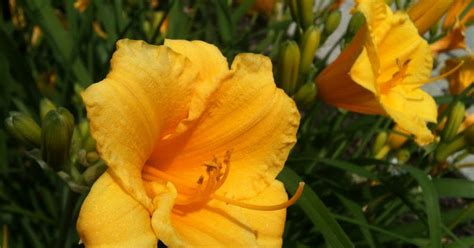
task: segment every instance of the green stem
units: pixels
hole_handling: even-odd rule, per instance
[[[61,216],[61,221],[58,240],[56,247],[58,248],[62,248],[67,247],[67,243],[70,233],[70,227],[71,223],[75,218],[74,213],[75,207],[79,198],[80,195],[71,191],[68,187],[66,193],[66,203]]]

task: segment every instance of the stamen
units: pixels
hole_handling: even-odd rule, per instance
[[[298,186],[297,190],[293,196],[286,202],[280,204],[274,205],[259,205],[242,202],[237,201],[223,196],[213,194],[210,198],[214,199],[233,205],[248,209],[264,211],[272,211],[287,208],[292,205],[301,197],[304,187],[304,182],[300,182]]]
[[[459,64],[450,70],[438,76],[431,78],[428,79],[424,81],[412,83],[413,84],[423,84],[435,82],[435,81],[443,79],[447,77],[459,69],[464,63],[463,59]]]

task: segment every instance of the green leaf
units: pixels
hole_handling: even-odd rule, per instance
[[[24,6],[28,16],[36,22],[41,28],[49,44],[53,49],[58,57],[59,60],[66,70],[70,70],[83,87],[92,83],[92,79],[90,75],[82,62],[75,52],[74,41],[72,37],[64,28],[60,21],[57,17],[51,5],[50,1],[44,0],[22,0]]]
[[[439,198],[436,190],[432,182],[424,172],[414,167],[408,166],[404,168],[416,179],[416,180],[422,189],[425,203],[426,213],[428,220],[429,233],[431,242],[431,247],[436,248],[441,248],[441,217],[439,203]]]
[[[306,185],[302,195],[296,204],[301,207],[308,217],[321,232],[328,245],[333,248],[337,248],[354,247],[354,245],[343,230],[331,215],[329,210],[314,191],[307,185]],[[286,186],[290,192],[296,192],[297,184],[302,180],[293,170],[288,167],[285,167],[278,177]]]
[[[362,211],[362,207],[342,195],[339,194],[337,195],[339,199],[348,210],[349,210],[353,217],[362,223],[368,225],[367,219]],[[369,246],[373,248],[377,247],[376,246],[373,238],[371,233],[369,229],[363,226],[360,226],[361,231]]]
[[[320,159],[318,161],[327,165],[341,169],[345,171],[353,173],[366,178],[375,180],[378,178],[376,174],[372,173],[369,171],[360,166],[353,164],[349,162],[332,159]]]
[[[463,179],[443,178],[444,179],[438,178],[440,179],[433,179],[433,183],[440,197],[451,197],[474,198],[474,181],[471,181]]]

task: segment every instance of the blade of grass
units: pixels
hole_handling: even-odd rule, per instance
[[[328,245],[333,248],[346,247],[354,247],[354,245],[343,230],[331,215],[329,210],[314,191],[307,185],[306,185],[302,195],[297,204],[301,207],[308,217],[321,232]],[[296,185],[302,180],[291,168],[285,167],[278,177],[286,186],[290,192],[295,192],[297,187]]]
[[[437,192],[432,182],[424,172],[414,167],[408,166],[404,168],[416,179],[422,190],[425,203],[426,213],[428,221],[429,234],[431,242],[430,247],[437,248],[441,248],[441,217],[439,204],[439,200]]]
[[[362,208],[356,203],[350,200],[342,195],[339,194],[337,195],[339,199],[343,204],[350,212],[354,218],[360,222],[365,224],[368,225],[367,219],[362,211]],[[369,246],[370,247],[374,248],[376,247],[375,242],[370,231],[367,227],[361,226],[360,227],[361,231]]]
[[[433,179],[433,183],[440,197],[453,197],[470,198],[474,198],[474,182],[469,180],[449,178],[441,178],[437,179]]]

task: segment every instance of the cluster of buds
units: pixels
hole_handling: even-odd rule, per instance
[[[87,121],[80,122],[76,127],[74,117],[66,108],[61,107],[57,107],[49,100],[43,99],[40,104],[41,127],[30,115],[19,112],[11,112],[9,116],[5,121],[7,131],[18,141],[29,149],[31,149],[27,154],[32,158],[36,160],[41,167],[46,170],[51,170],[57,173],[70,187],[73,191],[80,192],[88,191],[90,185],[105,171],[106,167],[100,159],[95,149],[95,142],[90,133]]]
[[[440,136],[440,141],[436,149],[435,154],[435,158],[438,162],[442,162],[446,161],[449,156],[453,155],[458,152],[464,150],[471,153],[474,151],[474,124],[465,121],[466,109],[464,103],[459,101],[455,101],[449,108],[447,113],[446,120]],[[464,125],[463,126],[463,122],[466,122]]]

